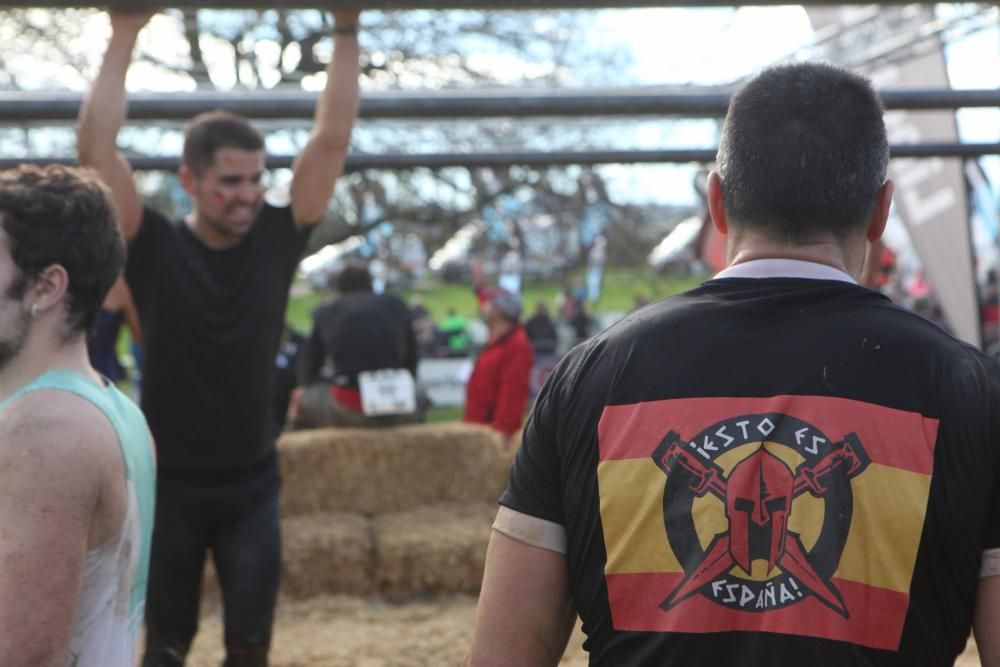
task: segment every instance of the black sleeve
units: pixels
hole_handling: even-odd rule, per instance
[[[1000,440],[1000,408],[995,407],[1000,405],[1000,365],[993,359],[988,359],[986,369],[988,376],[989,395],[988,404],[991,408],[991,434],[995,440],[990,443],[990,450],[994,452],[993,461],[993,490],[990,502],[988,517],[988,526],[983,548],[990,549],[1000,548]]]
[[[279,253],[286,263],[283,270],[291,279],[295,272],[307,246],[310,237],[317,225],[296,226],[292,215],[291,206],[274,206],[268,203],[262,210],[260,216],[254,228],[255,232],[260,233],[264,243],[275,252]]]
[[[564,525],[563,505],[561,500],[562,480],[562,467],[558,435],[561,420],[564,416],[584,346],[578,346],[561,360],[543,387],[533,407],[523,432],[522,442],[511,468],[508,487],[500,499],[500,504],[520,512]]]
[[[410,308],[403,299],[394,294],[386,293],[381,296],[381,303],[391,311],[392,320],[400,329],[399,346],[399,357],[401,365],[410,372],[415,380],[417,376],[417,368],[419,357],[419,351],[413,324],[413,315]]]
[[[170,221],[160,213],[147,206],[143,210],[143,215],[137,233],[128,243],[127,258],[124,275],[140,313],[143,312],[151,288],[154,283],[157,271],[156,260],[157,252],[163,252],[162,244],[166,242],[164,236],[170,233]]]
[[[417,377],[417,368],[419,360],[419,349],[414,326],[413,314],[409,307],[400,299],[401,313],[401,322],[405,325],[404,334],[404,347],[402,357],[403,367],[410,371],[415,380]]]
[[[300,351],[297,367],[298,375],[298,384],[307,385],[321,380],[321,372],[326,354],[325,346],[320,335],[322,311],[322,307],[316,309],[313,314],[313,325],[310,335],[305,341]]]

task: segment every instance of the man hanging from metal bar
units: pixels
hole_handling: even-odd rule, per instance
[[[144,667],[182,666],[197,628],[202,573],[206,554],[211,549],[223,594],[227,667],[267,665],[280,568],[279,494],[280,474],[275,444],[269,432],[273,364],[282,328],[290,283],[312,228],[323,216],[345,160],[359,99],[358,10],[335,10],[334,53],[327,69],[327,86],[318,99],[312,136],[293,164],[293,177],[287,191],[265,193],[262,184],[265,161],[263,137],[241,116],[215,111],[194,117],[186,131],[180,181],[193,202],[193,213],[175,222],[144,205],[126,161],[115,145],[126,114],[125,79],[138,34],[153,13],[111,12],[112,34],[101,68],[79,112],[78,149],[81,163],[97,169],[112,190],[129,248],[125,276],[134,295],[146,333],[141,404],[157,441],[160,471],[147,607]]]

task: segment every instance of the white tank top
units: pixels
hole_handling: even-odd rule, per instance
[[[139,550],[142,540],[138,503],[133,482],[128,481],[128,509],[119,533],[105,544],[87,554],[80,600],[75,615],[67,662],[68,667],[132,667],[136,664],[137,633],[143,607],[136,609],[134,619],[131,607],[132,587],[140,561]]]
[[[86,555],[81,594],[75,614],[66,667],[135,667],[138,642],[144,612],[155,497],[155,469],[151,439],[146,422],[139,408],[113,385],[102,386],[74,372],[59,369],[46,372],[0,403],[0,412],[23,394],[40,389],[57,389],[73,393],[90,402],[104,413],[117,433],[123,460],[127,485],[127,510],[118,533],[104,544]]]

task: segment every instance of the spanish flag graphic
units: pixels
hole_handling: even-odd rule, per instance
[[[846,399],[790,395],[761,398],[700,398],[667,400],[606,407],[598,427],[600,455],[598,472],[601,518],[607,554],[605,574],[613,623],[616,630],[695,633],[759,631],[834,639],[879,649],[897,650],[909,602],[909,591],[927,507],[938,421],[913,413]]]

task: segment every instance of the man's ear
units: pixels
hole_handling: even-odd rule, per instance
[[[196,194],[198,178],[194,171],[186,165],[181,165],[178,171],[179,180],[183,188],[188,195],[192,197]]]
[[[42,270],[29,287],[24,300],[27,307],[43,312],[50,310],[65,301],[69,284],[68,275],[64,267],[58,264],[52,264]]]
[[[894,183],[890,178],[883,185],[878,193],[874,209],[866,230],[866,237],[869,242],[873,243],[879,240],[884,233],[891,205],[894,188]]]
[[[713,225],[722,236],[728,235],[728,220],[725,208],[723,191],[724,185],[720,175],[717,172],[713,171],[708,174],[707,189],[707,199],[709,212]]]

